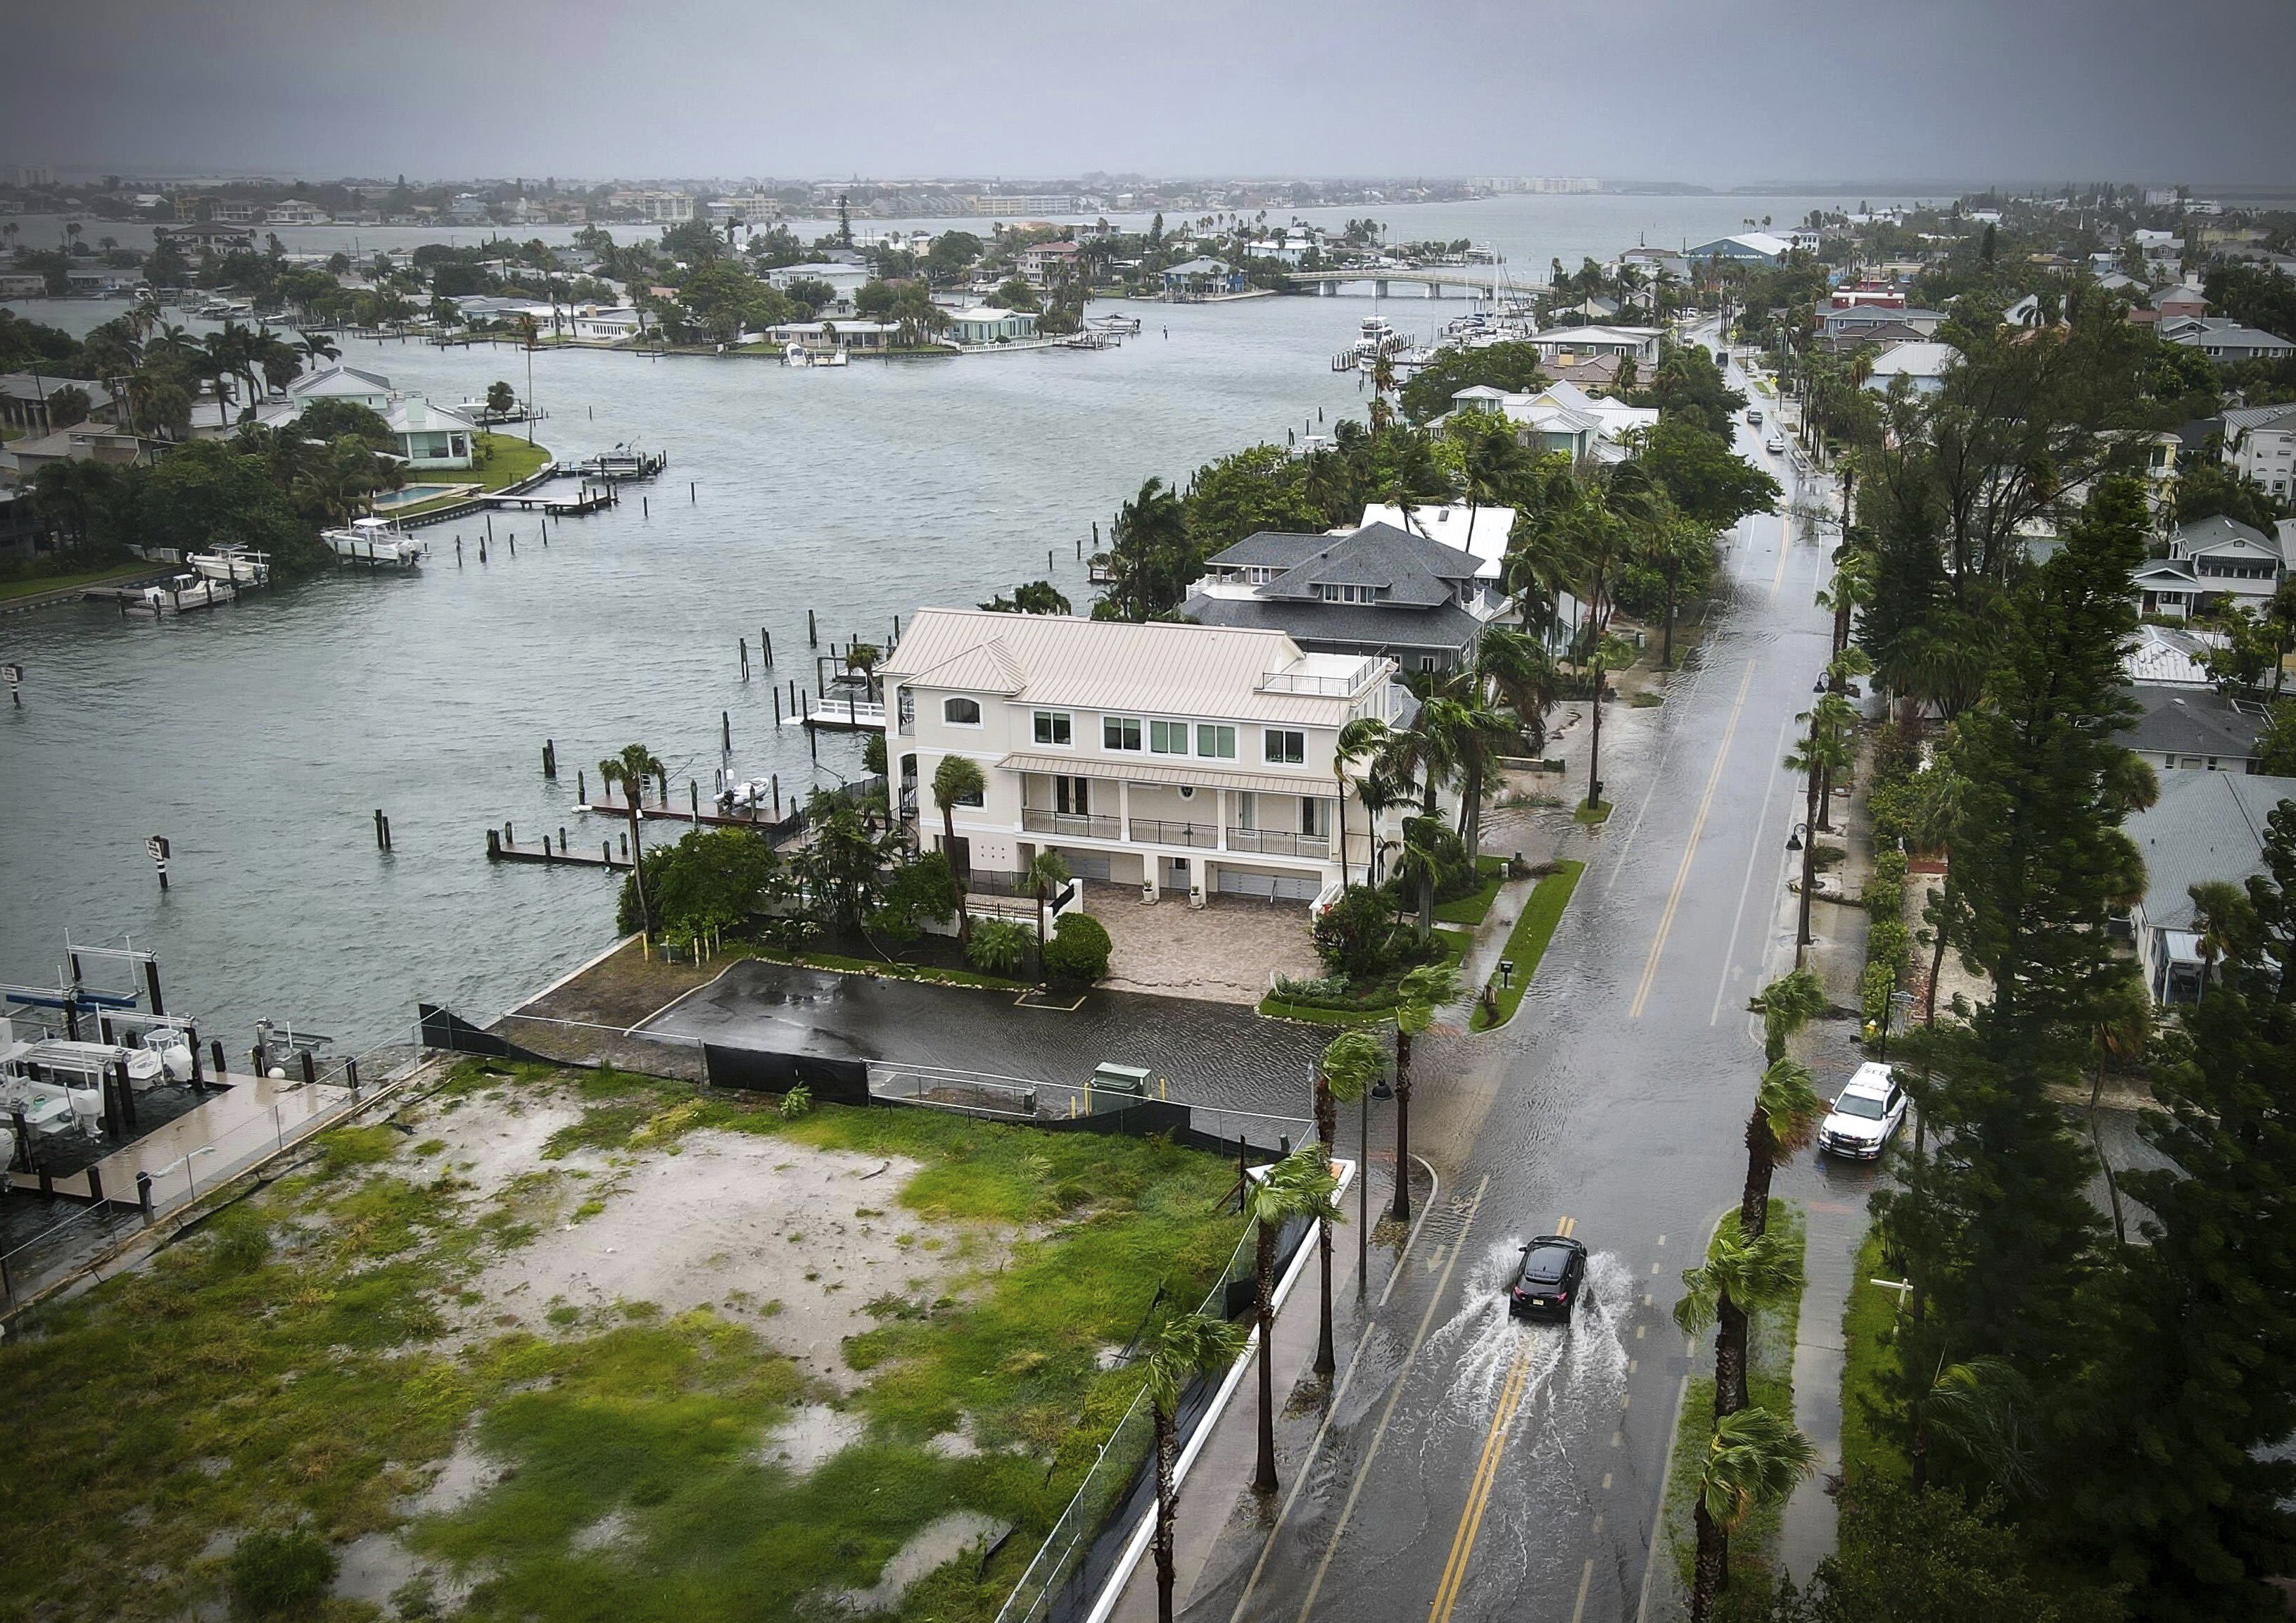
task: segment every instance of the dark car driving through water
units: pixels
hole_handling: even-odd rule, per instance
[[[1546,1235],[1534,1240],[1526,1248],[1509,1289],[1509,1309],[1512,1316],[1569,1319],[1576,1303],[1583,1294],[1587,1259],[1587,1249],[1574,1239],[1560,1235]]]

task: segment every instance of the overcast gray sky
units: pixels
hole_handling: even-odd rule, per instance
[[[1315,5],[1180,0],[1124,8],[1024,0],[977,8],[912,0],[660,1],[218,0],[6,0],[0,42],[0,161],[185,172],[219,169],[305,177],[1067,176],[1089,171],[1368,176],[1570,173],[1730,185],[1773,179],[2121,179],[2267,185],[2296,178],[2296,6],[2288,0],[1332,0]]]

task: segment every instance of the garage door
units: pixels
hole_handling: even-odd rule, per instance
[[[1112,858],[1107,853],[1087,853],[1062,849],[1059,853],[1072,876],[1087,880],[1107,882],[1112,877]]]
[[[1323,887],[1320,878],[1312,875],[1275,874],[1242,870],[1223,867],[1218,870],[1218,887],[1220,894],[1285,901],[1313,902]]]

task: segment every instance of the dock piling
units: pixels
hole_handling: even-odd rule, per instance
[[[731,754],[730,712],[721,710],[721,744],[723,753]]]
[[[458,568],[463,567],[463,541],[458,533],[455,539],[455,556]]]
[[[155,1215],[152,1180],[148,1172],[139,1171],[136,1177],[137,1203],[141,1211],[144,1225],[148,1227],[155,1221]]]
[[[587,805],[586,770],[578,767],[578,804]]]
[[[777,729],[783,723],[783,717],[780,689],[777,686],[773,691],[773,696],[775,717],[775,723]]]
[[[554,740],[546,738],[543,752],[543,769],[545,779],[555,780],[557,773],[557,769]]]
[[[500,830],[490,828],[487,831],[488,856],[489,861],[499,861],[502,854],[502,845]]]
[[[218,1079],[226,1074],[226,1057],[222,1042],[218,1039],[211,1042],[210,1047],[214,1070]]]
[[[745,682],[750,680],[750,661],[746,636],[739,638],[739,662],[742,680]]]
[[[808,647],[818,647],[817,630],[815,611],[809,608],[808,612]]]
[[[778,787],[778,773],[771,775],[772,794],[775,821],[779,821],[781,817],[781,799]]]
[[[689,488],[690,502],[698,503],[698,487],[696,482],[690,482]]]
[[[515,531],[510,531],[507,538],[510,554],[513,558],[516,555],[515,540]]]
[[[772,640],[769,630],[761,626],[760,636],[760,645],[762,652],[763,663],[769,669],[773,663]]]
[[[373,820],[376,845],[379,852],[387,852],[389,848],[386,815],[381,809],[376,809],[373,814]]]
[[[570,849],[569,843],[565,826],[562,825],[558,830],[558,840],[559,847],[562,853],[565,852]]]
[[[701,827],[698,799],[698,780],[689,779],[690,816],[697,828]]]

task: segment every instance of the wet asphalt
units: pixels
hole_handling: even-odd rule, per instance
[[[1288,1462],[1304,1489],[1233,1524],[1185,1610],[1201,1619],[1633,1619],[1643,1614],[1664,1461],[1691,1355],[1669,1315],[1680,1280],[1743,1177],[1742,1133],[1760,1053],[1746,998],[1792,959],[1792,913],[1781,905],[1799,783],[1780,765],[1829,647],[1829,620],[1814,604],[1833,538],[1774,515],[1746,520],[1727,551],[1728,606],[1663,707],[1606,712],[1603,774],[1618,804],[1519,1016],[1500,1034],[1428,1043],[1413,1144],[1440,1173],[1442,1188],[1389,1297],[1341,1326],[1341,1347],[1361,1348],[1319,1452]],[[1511,1324],[1499,1295],[1515,1252],[1530,1237],[1568,1228],[1593,1251],[1592,1293],[1569,1327]],[[1779,1192],[1819,1199],[1846,1217],[1862,1208],[1874,1173],[1811,1161],[1782,1172]],[[1670,1585],[1652,1580],[1648,1617],[1671,1615]],[[1791,470],[1747,444],[1789,486]]]

